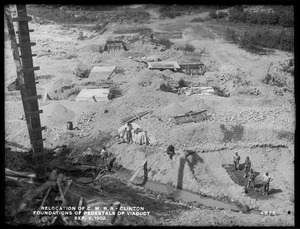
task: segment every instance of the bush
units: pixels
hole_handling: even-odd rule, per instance
[[[282,30],[280,33],[267,29],[255,31],[249,31],[240,36],[239,37],[234,29],[227,28],[225,34],[226,39],[237,43],[243,48],[248,49],[246,50],[257,52],[264,51],[263,48],[277,49],[290,52],[294,51],[294,31],[288,31]]]
[[[279,24],[284,27],[293,27],[294,25],[294,13],[292,12],[285,12],[281,14],[279,20]]]
[[[185,87],[189,86],[188,85],[186,81],[182,79],[181,78],[178,82],[180,88]]]
[[[174,8],[173,6],[164,6],[162,7],[161,7],[159,11],[161,19],[162,18],[170,18],[172,19],[179,16],[183,15],[183,13],[179,11],[178,12],[178,8]]]
[[[212,19],[216,19],[217,17],[217,15],[216,10],[211,11],[209,13],[209,17]]]
[[[81,62],[75,67],[74,73],[73,74],[78,77],[81,78],[88,78],[90,71],[90,70],[86,65]]]
[[[225,38],[230,41],[237,42],[239,41],[239,38],[237,34],[234,30],[227,27],[226,30],[225,34]]]
[[[187,52],[193,52],[195,49],[196,48],[192,45],[187,43],[184,48],[183,50]]]
[[[234,8],[233,8],[229,10],[229,15],[228,20],[231,22],[239,22],[240,20],[240,15],[242,14],[241,10]]]
[[[252,12],[244,11],[242,8],[236,7],[233,8],[229,10],[229,15],[228,20],[231,22],[239,22],[251,24],[270,25],[280,25],[284,27],[293,27],[294,23],[294,13],[293,8],[289,7],[282,7],[274,12]],[[218,18],[220,18],[219,16],[218,14]]]
[[[219,19],[224,18],[228,16],[228,13],[221,11],[217,13],[217,18]]]
[[[96,23],[94,27],[93,26],[91,30],[94,31],[98,32],[102,30],[103,29],[103,25],[102,27],[99,23]]]
[[[170,42],[170,40],[164,38],[158,39],[153,39],[152,37],[151,42],[152,42],[156,44],[162,45],[166,48],[164,49],[169,49],[173,44],[174,43]]]
[[[83,32],[82,31],[79,33],[79,37],[78,35],[77,40],[83,40],[87,37],[83,36]]]

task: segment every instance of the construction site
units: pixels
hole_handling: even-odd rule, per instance
[[[216,30],[218,21],[208,20],[209,12],[206,7],[199,6],[174,18],[162,17],[161,5],[117,5],[94,11],[69,6],[6,5],[5,10],[5,57],[4,61],[5,73],[5,223],[10,225],[129,226],[295,226],[294,164],[295,108],[294,83],[294,53],[275,49],[265,54],[252,53],[227,40]],[[46,8],[56,15],[72,15],[76,18],[98,15],[96,23],[59,23],[49,19],[40,12]],[[255,180],[251,189],[247,185],[245,157],[250,158]],[[264,176],[268,172],[271,178],[268,194],[264,195]],[[234,157],[237,152],[240,158],[237,171],[234,166]],[[257,11],[264,7],[250,6]],[[219,10],[227,13],[230,7]],[[199,22],[193,22],[196,17]]]

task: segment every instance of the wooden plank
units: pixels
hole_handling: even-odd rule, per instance
[[[44,127],[34,128],[36,129],[30,129],[29,131],[33,132],[46,130],[46,126],[42,126]]]
[[[35,111],[31,111],[27,112],[26,111],[27,115],[31,116],[41,114],[39,113],[43,113],[43,110],[39,110]]]
[[[67,185],[65,189],[64,190],[64,194],[65,196],[67,192],[72,183],[72,180],[68,180],[67,183]]]
[[[68,191],[69,188],[72,182],[72,180],[68,180],[67,183],[67,185],[63,192],[63,196],[65,196],[67,191]],[[57,196],[55,199],[55,201],[62,201],[62,197],[61,196]]]
[[[144,160],[141,165],[142,166],[137,167],[135,170],[134,174],[133,175],[129,180],[129,182],[133,182],[134,180],[138,175],[141,170],[147,162],[147,160]]]
[[[32,184],[34,183],[32,179],[33,178],[25,178],[19,177],[5,176],[5,179],[8,180],[13,180],[19,182],[27,183]]]
[[[26,33],[33,32],[35,31],[33,29],[30,29],[28,30],[16,31],[17,35],[18,34]]]
[[[49,177],[49,180],[53,180],[53,181],[57,180],[58,176],[57,175],[57,170],[56,169],[52,171]]]
[[[50,186],[47,191],[45,196],[44,197],[40,206],[41,209],[43,207],[48,196],[52,188],[52,186]]]
[[[80,197],[79,204],[78,203],[78,208],[81,208],[83,203],[83,197]]]
[[[123,118],[122,120],[122,124],[129,122],[131,122],[139,118],[140,118],[145,115],[149,113],[149,111],[144,111],[146,112],[142,112],[136,115],[134,115],[128,118]]]
[[[40,83],[37,81],[33,82],[20,85],[18,86],[25,88],[37,87],[35,85]]]
[[[174,116],[174,118],[184,117],[187,116],[191,115],[195,115],[208,111],[206,110],[201,110],[203,111],[193,112],[192,112],[180,115]]]
[[[26,47],[31,46],[29,47],[34,46],[37,44],[35,42],[31,42],[29,43],[19,43],[18,42],[17,47]]]
[[[38,66],[30,68],[24,68],[21,70],[23,73],[32,72],[38,70],[40,70],[40,67]]]
[[[41,95],[38,95],[34,96],[23,98],[24,101],[37,100],[42,98],[42,96]]]
[[[37,56],[37,54],[31,54],[31,57],[33,57]],[[20,58],[23,58],[24,61],[24,58],[20,55]]]
[[[28,58],[28,56],[24,57],[23,58],[20,54],[20,58],[22,58],[22,61],[30,61],[33,59],[31,58],[37,56],[37,54],[31,54],[31,56],[30,54]]]
[[[107,79],[108,81],[110,79],[111,75],[115,72],[116,68],[110,73],[110,74]]]
[[[27,21],[27,22],[32,20],[32,17],[28,16],[21,16],[23,17],[12,18],[13,23],[14,22]]]
[[[56,181],[56,184],[59,185],[61,184],[63,177],[63,175],[64,174],[60,173]]]
[[[182,119],[183,117],[179,118],[175,118],[176,123],[177,125],[180,124],[186,123],[193,122],[193,119],[186,117],[184,118],[186,119]],[[206,115],[205,117],[201,116],[203,117],[194,117],[194,121],[197,122],[203,121],[204,120],[210,117],[212,115]]]
[[[61,183],[63,178],[63,174],[59,174],[58,178],[56,182],[56,183],[58,187],[61,199],[63,203],[63,206],[66,202],[66,201],[64,197],[64,194],[62,190]]]
[[[118,202],[114,202],[112,206],[114,210],[114,214],[112,214],[112,215],[108,217],[108,220],[112,226],[115,222],[121,205],[121,203],[117,201]]]
[[[7,168],[5,168],[5,175],[13,176],[18,177],[33,178],[37,177],[36,176],[36,174],[34,173],[28,172],[24,172],[14,171]]]

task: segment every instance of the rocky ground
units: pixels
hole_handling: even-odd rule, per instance
[[[145,158],[150,162],[161,155],[161,159],[155,164],[150,174],[150,179],[217,198],[225,196],[241,204],[257,209],[277,212],[278,216],[265,216],[191,206],[182,203],[183,207],[179,207],[172,201],[157,197],[144,202],[142,198],[138,204],[147,205],[152,202],[151,210],[154,214],[153,218],[138,221],[140,225],[169,225],[268,226],[288,226],[294,223],[294,149],[295,109],[293,75],[286,71],[293,54],[275,50],[272,54],[260,56],[245,51],[230,43],[226,42],[203,23],[191,23],[190,19],[200,15],[181,16],[174,19],[158,20],[158,12],[150,9],[151,19],[142,28],[148,28],[155,32],[182,32],[182,38],[170,39],[175,45],[168,49],[156,44],[151,43],[148,37],[137,34],[124,34],[129,50],[116,53],[99,53],[99,45],[103,45],[109,37],[123,35],[115,32],[138,25],[112,23],[107,25],[107,30],[101,35],[87,29],[82,25],[62,25],[51,22],[42,24],[36,19],[29,23],[29,27],[34,30],[30,39],[38,44],[32,50],[38,55],[34,59],[34,65],[41,68],[36,73],[38,95],[47,92],[54,100],[40,101],[40,107],[44,112],[41,116],[42,125],[48,128],[42,133],[46,140],[44,146],[52,152],[62,146],[68,147],[68,157],[57,155],[51,159],[53,168],[58,163],[68,163],[78,156],[89,147],[96,149],[104,145],[117,157],[117,164],[131,170],[135,170]],[[29,138],[20,95],[18,91],[5,92],[5,138],[11,150],[6,150],[6,167],[17,170],[30,170],[29,162],[17,155],[27,155],[30,147]],[[89,67],[96,65],[113,65],[124,70],[122,74],[116,74],[107,82],[118,86],[123,95],[108,102],[75,102],[74,98],[81,88],[101,84],[97,80],[81,79],[73,74],[75,68],[80,61]],[[223,166],[232,163],[232,157],[237,150],[243,160],[249,156],[255,171],[261,175],[268,170],[274,179],[270,189],[278,190],[267,198],[246,194],[242,185],[235,181]],[[115,137],[122,118],[143,111],[152,111],[134,122],[156,138],[158,143],[154,146],[119,144]],[[141,61],[149,57],[182,62],[193,59],[203,62],[207,67],[206,73],[200,77],[167,71],[148,70]],[[189,96],[162,91],[158,88],[162,81],[176,85],[181,78],[193,85],[216,86],[225,90],[230,97],[193,95]],[[174,113],[178,108],[195,111],[208,108],[212,116],[204,122],[176,125],[173,118]],[[8,39],[5,43],[5,86],[17,77]],[[132,198],[124,199],[122,191],[108,198],[133,205],[136,204]],[[174,144],[177,155],[171,160],[163,153],[170,144]],[[175,48],[185,43],[191,43],[196,49],[192,54]],[[134,187],[124,188],[127,195],[135,195],[138,190]],[[269,74],[274,78],[268,85],[263,82],[270,66]],[[186,158],[184,156],[184,149],[193,149],[196,153]],[[66,125],[67,121],[72,121],[75,129],[67,130]],[[284,82],[284,86],[273,85],[276,81]],[[168,206],[163,213],[158,210],[164,205]],[[146,195],[150,195],[149,191],[141,190]],[[84,39],[78,39],[83,33]],[[107,188],[107,195],[112,188]]]

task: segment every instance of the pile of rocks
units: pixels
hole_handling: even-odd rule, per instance
[[[268,125],[272,125],[278,127],[282,127],[283,129],[292,130],[293,128],[293,117],[292,117],[288,119],[289,115],[288,116],[288,111],[285,111],[280,108],[274,108],[276,109],[264,110],[260,111],[250,110],[245,110],[241,111],[238,113],[231,112],[226,114],[219,115],[212,115],[211,120],[214,121],[222,122],[234,125],[241,124],[262,123],[266,121],[268,122]]]
[[[212,116],[212,120],[215,121],[228,123],[233,124],[238,124],[255,123],[264,121],[266,118],[264,112],[257,112],[252,110],[248,111],[249,110],[245,111],[242,111],[238,113],[232,113],[230,112],[229,114]]]
[[[80,138],[86,137],[90,135],[90,130],[92,129],[92,125],[95,117],[96,112],[91,112],[93,113],[84,113],[78,117],[74,120],[74,125],[77,130],[80,130],[77,132],[77,136]]]

